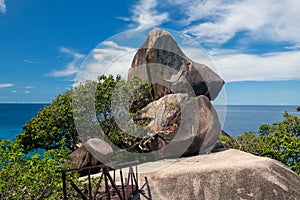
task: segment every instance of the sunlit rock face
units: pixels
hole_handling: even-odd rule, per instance
[[[232,149],[207,155],[189,157],[177,159],[173,164],[154,172],[145,173],[140,175],[141,182],[147,177],[153,199],[162,200],[169,199],[180,200],[203,199],[207,200],[224,199],[239,199],[264,200],[299,199],[300,195],[300,178],[298,175],[278,161],[267,158],[256,156],[240,151]],[[155,166],[162,165],[169,160],[162,160],[151,163],[146,163],[138,166],[138,171],[148,171]]]
[[[152,83],[155,78],[155,74],[149,72],[152,65],[150,64],[159,64],[166,67],[169,67],[174,70],[170,74],[170,70],[165,70],[163,67],[158,71],[156,73],[165,77],[165,81],[174,86],[179,86],[185,83],[190,84],[194,90],[196,96],[203,95],[207,96],[210,100],[214,100],[218,95],[224,84],[224,80],[206,65],[195,62],[187,57],[180,48],[175,40],[170,33],[164,30],[157,29],[153,29],[149,34],[147,39],[134,56],[131,67],[128,74],[129,79],[135,76],[142,77]],[[153,83],[153,93],[155,98],[157,99],[172,92],[169,89],[156,83]],[[144,67],[146,64],[146,70],[139,70],[138,68]]]
[[[210,101],[215,99],[218,95],[223,86],[224,82],[222,78],[207,66],[193,61],[185,55],[171,34],[164,30],[154,29],[148,33],[148,37],[144,43],[138,50],[133,59],[128,75],[128,80],[137,77],[152,84],[152,95],[154,101],[144,107],[136,118],[136,120],[150,120],[149,124],[145,129],[148,135],[153,136],[153,140],[146,141],[141,149],[148,151],[162,151],[163,157],[174,157],[178,156],[177,152],[181,152],[182,156],[192,155],[209,152],[215,144],[221,131],[221,126],[216,112]]]

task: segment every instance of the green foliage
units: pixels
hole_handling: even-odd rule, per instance
[[[126,109],[131,109],[131,115],[137,111],[151,100],[144,98],[144,94],[150,95],[150,88],[147,84],[143,84],[140,80],[136,79],[129,83],[125,83],[120,76],[115,77],[111,76],[100,76],[98,82],[88,81],[78,86],[74,90],[70,90],[60,95],[54,99],[50,105],[43,108],[36,117],[32,119],[23,126],[23,133],[20,134],[15,141],[11,142],[7,140],[0,141],[0,199],[62,199],[62,185],[61,174],[54,171],[71,167],[63,164],[70,151],[75,149],[79,139],[75,126],[73,115],[73,107],[72,102],[76,94],[80,95],[79,100],[83,101],[83,107],[76,107],[76,112],[88,112],[85,107],[85,102],[89,102],[94,94],[93,105],[96,110],[97,120],[100,124],[105,134],[108,135],[109,139],[117,145],[128,148],[135,138],[128,134],[123,132],[117,125],[113,116],[119,113],[114,113],[111,105],[112,97],[117,85],[119,90],[114,100],[120,100],[128,95],[131,90],[132,94],[129,97],[130,103]],[[86,185],[83,180],[82,184],[78,182],[78,173],[68,173],[68,179],[71,179],[75,184],[79,184],[83,190]],[[43,149],[47,150],[43,155],[37,154],[24,154],[38,149]],[[77,199],[71,188],[68,188],[68,194],[75,199]],[[95,89],[96,93],[90,93]],[[141,101],[143,99],[147,100]]]
[[[72,91],[67,91],[56,98],[50,105],[45,107],[39,111],[37,116],[33,118],[23,126],[24,132],[17,136],[17,138],[23,146],[25,151],[28,152],[35,149],[43,149],[47,150],[54,149],[58,148],[60,140],[64,139],[66,147],[72,150],[76,148],[75,146],[79,140],[78,135],[75,128],[74,123],[72,112]]]
[[[251,132],[247,132],[239,136],[237,139],[233,138],[219,138],[224,142],[233,148],[245,151],[256,155],[269,157],[277,160],[287,165],[298,174],[300,175],[300,118],[296,116],[292,116],[285,112],[283,115],[285,119],[281,122],[273,123],[272,125],[264,124],[261,125],[258,133]]]
[[[118,75],[114,80],[113,76],[100,76],[98,80],[95,103],[97,117],[103,131],[113,143],[122,148],[128,148],[134,143],[135,137],[132,137],[135,133],[133,129],[128,127],[136,126],[132,120],[128,120],[128,116],[129,117],[134,119],[136,114],[147,104],[152,101],[151,94],[151,85],[144,82],[136,77],[127,82]],[[118,126],[122,123],[122,129]],[[138,125],[144,125],[148,122],[143,123]],[[118,119],[118,124],[116,121],[116,115]]]
[[[98,82],[88,81],[77,86],[74,90],[70,90],[60,95],[54,99],[50,105],[45,107],[39,111],[38,115],[26,123],[23,127],[23,132],[12,142],[5,140],[0,141],[0,199],[62,199],[62,185],[61,174],[54,171],[69,168],[65,163],[68,154],[72,151],[76,149],[76,144],[80,142],[74,119],[81,120],[86,127],[85,131],[89,134],[89,128],[98,123],[100,123],[102,129],[111,141],[122,148],[129,148],[135,140],[135,137],[120,129],[113,117],[118,115],[120,110],[112,108],[112,101],[122,101],[125,97],[130,103],[124,107],[133,119],[142,107],[152,101],[150,84],[146,84],[136,78],[127,83],[118,76],[100,76]],[[75,184],[79,184],[82,189],[87,185],[83,182],[78,182],[78,173],[68,173],[68,179],[71,179]],[[38,149],[43,149],[47,151],[42,155],[32,153]],[[77,199],[76,195],[69,187],[68,192],[73,199]],[[96,111],[96,119],[93,118],[94,111]],[[87,118],[80,119],[81,116],[87,116]],[[79,106],[73,107],[74,103]],[[75,112],[80,115],[74,116]],[[94,133],[97,137],[100,134]],[[118,92],[114,91],[118,88]]]
[[[74,90],[70,90],[60,95],[54,99],[50,105],[45,107],[39,111],[38,115],[32,119],[23,126],[23,132],[17,138],[23,146],[25,152],[29,152],[33,150],[40,149],[50,150],[58,148],[60,142],[63,138],[65,142],[64,146],[72,151],[76,149],[77,144],[80,140],[75,125],[74,118],[84,126],[83,131],[90,136],[93,134],[99,138],[99,134],[91,127],[95,127],[100,122],[101,128],[108,137],[110,141],[123,148],[128,148],[135,138],[130,133],[120,129],[117,124],[114,117],[124,113],[123,110],[117,109],[113,110],[112,105],[112,101],[122,101],[125,97],[128,104],[126,109],[130,111],[130,115],[134,118],[135,114],[143,107],[147,104],[152,101],[151,94],[151,85],[143,82],[139,79],[135,77],[131,81],[126,82],[119,76],[113,77],[112,75],[108,76],[103,75],[98,77],[98,81],[87,81],[77,86]],[[92,119],[96,112],[97,119]],[[73,113],[78,113],[75,117]],[[120,105],[115,102],[115,105]]]
[[[80,130],[81,136],[85,134],[87,138],[90,137],[101,137],[100,131],[97,124],[100,124],[101,129],[111,142],[122,148],[128,148],[135,138],[132,137],[132,133],[122,127],[121,130],[119,126],[121,122],[125,127],[131,123],[130,120],[120,121],[127,118],[123,115],[128,112],[131,108],[136,108],[137,104],[135,100],[138,98],[142,98],[144,93],[140,92],[141,88],[146,88],[140,80],[134,79],[128,83],[119,76],[113,77],[112,75],[108,76],[101,75],[103,76],[98,77],[98,81],[88,81],[79,85],[74,89],[73,100],[75,106],[73,108],[75,113],[74,117],[76,123],[80,123]],[[118,118],[118,122],[116,121],[116,117]],[[142,87],[136,87],[140,85]]]
[[[281,122],[275,123],[271,125],[262,125],[260,128],[259,133],[263,143],[261,155],[269,157],[278,160],[287,165],[293,170],[299,174],[300,174],[300,118],[296,116],[292,116],[285,112],[284,115],[284,120]]]
[[[0,145],[0,199],[58,199],[62,197],[62,185],[61,174],[55,172],[55,170],[67,168],[71,166],[61,165],[65,159],[66,155],[70,152],[62,148],[46,151],[42,156],[39,154],[35,154],[27,155],[23,154],[23,149],[18,140],[11,142],[7,140],[1,140]],[[78,182],[78,175],[75,173],[69,173],[67,177],[75,182]]]

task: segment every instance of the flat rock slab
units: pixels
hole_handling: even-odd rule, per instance
[[[258,199],[269,200],[300,199],[300,177],[288,168],[279,162],[275,160],[267,158],[255,156],[251,154],[232,149],[216,153],[176,159],[176,160],[167,159],[149,163],[145,163],[138,166],[139,172],[145,172],[139,178],[143,184],[145,175],[148,179],[153,199],[157,200],[161,199],[180,200],[210,199],[214,200],[219,199]],[[159,168],[158,172],[153,170]]]

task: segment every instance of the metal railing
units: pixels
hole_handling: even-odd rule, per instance
[[[131,200],[140,199],[140,195],[144,196],[145,198],[150,200],[152,199],[151,194],[150,188],[148,182],[147,177],[145,177],[145,182],[141,188],[139,188],[138,173],[137,167],[135,164],[135,173],[132,166],[135,163],[126,163],[115,167],[115,169],[110,168],[105,165],[100,165],[88,167],[68,169],[62,170],[58,170],[55,172],[61,173],[62,177],[63,193],[63,200],[69,200],[67,183],[72,187],[81,198],[81,199],[88,200]],[[84,170],[88,172],[87,179],[87,191],[82,191],[82,189],[71,180],[67,178],[67,173],[76,171],[78,172]],[[97,177],[98,179],[94,185],[94,187],[92,186],[91,173],[90,173],[92,169],[99,169],[101,175]],[[127,179],[124,175],[122,170],[128,167],[128,172]],[[119,171],[119,179],[117,184],[116,177],[116,171]],[[147,191],[145,193],[144,188],[147,187]],[[104,186],[104,190],[100,188]]]

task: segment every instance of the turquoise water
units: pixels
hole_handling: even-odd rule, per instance
[[[226,132],[233,136],[237,136],[247,131],[258,131],[259,125],[265,123],[270,124],[274,122],[278,122],[283,120],[282,114],[285,110],[291,114],[300,116],[300,113],[295,111],[296,106],[259,106],[237,105],[226,106],[226,116],[223,128]],[[10,138],[13,139],[22,132],[22,126],[33,117],[37,116],[37,112],[47,104],[0,104],[0,139]],[[225,107],[216,106],[216,108],[223,116]]]

